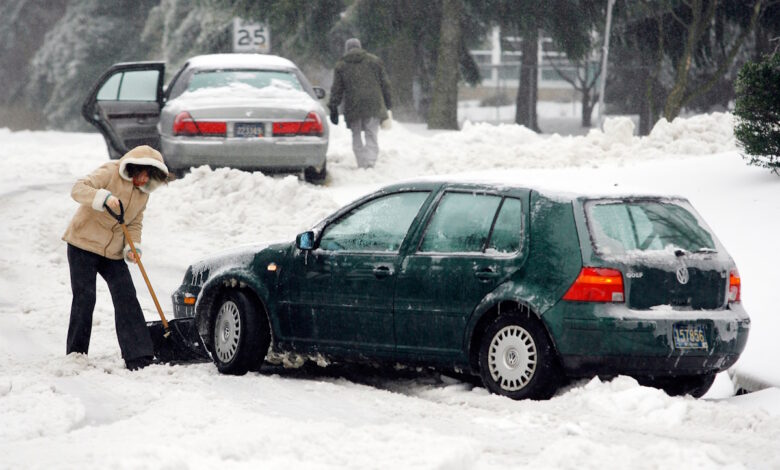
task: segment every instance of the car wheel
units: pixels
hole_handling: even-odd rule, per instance
[[[319,171],[313,167],[309,167],[304,170],[304,177],[305,181],[310,183],[319,185],[324,183],[327,176],[327,166],[324,162],[322,167]]]
[[[711,387],[716,377],[715,373],[698,375],[658,378],[654,378],[642,380],[638,380],[640,384],[662,389],[666,393],[671,396],[679,396],[690,395],[695,398],[699,398],[705,394]]]
[[[211,333],[212,345],[212,357],[219,371],[228,374],[240,375],[245,374],[248,370],[259,368],[265,358],[270,342],[270,335],[269,326],[264,313],[256,308],[256,304],[243,292],[236,290],[230,290],[225,293],[216,304],[216,309]]]
[[[550,397],[555,391],[559,382],[559,373],[554,350],[545,330],[538,320],[526,313],[517,312],[500,315],[488,326],[481,340],[479,355],[480,376],[484,385],[490,392],[514,399],[545,399]]]

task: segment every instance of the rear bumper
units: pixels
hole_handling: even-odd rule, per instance
[[[631,310],[620,304],[595,304],[562,302],[544,316],[567,376],[585,376],[595,374],[617,374],[653,376],[658,377],[715,373],[729,368],[736,362],[744,349],[749,335],[750,320],[740,304],[731,305],[728,309],[716,310],[676,311],[671,309],[642,311]],[[707,341],[706,349],[682,349],[675,346],[674,325],[701,325]]]
[[[162,153],[167,166],[173,170],[182,170],[203,165],[209,165],[215,167],[228,167],[248,170],[295,171],[311,167],[319,169],[325,164],[328,142],[327,137],[310,137],[306,136],[285,138],[275,137],[253,138],[202,138],[161,136]]]

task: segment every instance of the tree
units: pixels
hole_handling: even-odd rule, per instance
[[[458,82],[459,78],[458,67],[459,47],[461,40],[461,19],[463,11],[462,0],[443,0],[439,41],[436,65],[435,82],[429,114],[427,122],[429,129],[458,129],[457,112]]]
[[[748,62],[740,70],[736,84],[737,95],[735,113],[737,120],[734,133],[747,155],[745,156],[749,164],[769,168],[777,175],[780,168],[780,52],[775,51],[772,55],[766,55],[762,61]]]
[[[754,28],[765,5],[763,0],[755,0],[750,8],[750,14],[745,18],[742,11],[735,9],[727,11],[732,6],[725,2],[718,18],[722,29],[726,12],[738,17],[740,29],[732,40],[722,30],[712,29],[719,24],[715,21],[719,5],[718,0],[682,0],[681,4],[668,10],[669,14],[682,29],[682,47],[678,49],[679,53],[675,58],[674,84],[667,97],[664,108],[664,116],[670,121],[677,117],[684,106],[696,97],[710,90],[729,69],[748,35]],[[695,61],[698,55],[700,65],[709,65],[714,69],[706,78],[693,86],[692,75],[695,69]]]
[[[592,27],[592,14],[596,10],[589,1],[555,0],[495,0],[495,18],[504,29],[516,31],[522,38],[521,50],[522,54],[518,91],[516,101],[516,111],[515,122],[535,131],[539,132],[536,108],[538,95],[538,41],[540,29],[550,36],[557,47],[573,60],[583,59],[589,51],[589,37]]]

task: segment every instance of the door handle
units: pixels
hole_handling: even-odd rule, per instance
[[[499,273],[494,271],[490,267],[484,268],[475,271],[475,276],[482,281],[488,281],[494,279],[499,276]]]
[[[376,278],[380,279],[385,278],[391,275],[393,273],[392,272],[389,267],[385,266],[378,266],[373,269],[373,272]]]

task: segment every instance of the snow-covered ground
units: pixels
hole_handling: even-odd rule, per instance
[[[282,369],[239,377],[220,376],[212,365],[153,366],[138,372],[125,371],[116,342],[108,288],[99,280],[90,357],[63,356],[71,296],[64,242],[59,239],[76,207],[68,194],[73,181],[107,160],[100,135],[51,132],[12,132],[0,128],[0,468],[456,468],[780,468],[780,345],[775,338],[780,325],[775,296],[780,253],[773,243],[780,238],[780,180],[767,171],[745,165],[735,146],[730,115],[715,114],[658,124],[650,137],[634,138],[629,119],[609,120],[604,130],[577,137],[538,135],[514,125],[466,124],[461,132],[431,132],[398,123],[380,134],[380,157],[376,169],[356,169],[348,130],[341,125],[332,130],[328,185],[314,188],[295,179],[202,168],[152,194],[145,218],[144,263],[165,311],[170,311],[169,295],[179,283],[188,264],[210,253],[240,244],[291,238],[341,205],[386,183],[419,176],[453,174],[476,178],[498,178],[573,191],[637,191],[687,196],[708,222],[740,267],[743,303],[754,321],[747,349],[731,372],[774,387],[737,397],[728,374],[721,374],[706,399],[672,398],[623,376],[607,383],[596,379],[573,384],[546,402],[513,402],[457,379],[432,373],[388,377],[365,371],[344,376],[328,371],[291,372]],[[142,305],[149,320],[157,316],[137,269],[132,267]]]

